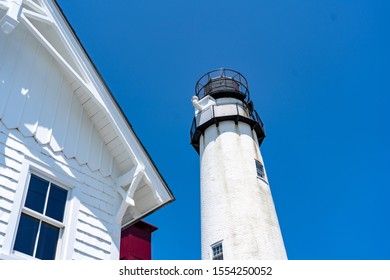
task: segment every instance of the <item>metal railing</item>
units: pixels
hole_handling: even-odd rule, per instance
[[[243,75],[236,71],[229,69],[220,68],[220,69],[211,71],[207,73],[200,78],[196,84],[195,89],[195,94],[200,100],[207,95],[211,95],[219,90],[222,91],[227,91],[225,90],[236,92],[244,97],[241,99],[248,103],[250,99],[249,90],[247,81]],[[218,80],[218,85],[216,88],[213,84]]]
[[[191,127],[190,131],[190,135],[191,141],[197,132],[197,128],[204,125],[208,127],[207,123],[214,119],[216,120],[219,119],[223,120],[224,119],[230,119],[243,118],[249,119],[258,124],[262,130],[264,130],[264,126],[262,121],[258,114],[255,110],[251,110],[244,104],[235,104],[217,105],[213,105],[198,113],[198,115],[194,117]],[[218,109],[225,106],[229,106],[236,109],[229,110],[228,114],[226,114],[226,109],[225,112],[221,114]],[[201,117],[206,116],[203,118]]]

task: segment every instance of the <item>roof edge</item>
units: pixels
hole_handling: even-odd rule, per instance
[[[59,4],[58,5],[57,0],[51,0],[57,10],[67,26],[70,30],[75,40],[78,44],[83,53],[92,67],[101,83],[118,111],[120,116],[122,117],[126,124],[129,131],[133,134],[136,141],[140,146],[145,154],[147,159],[150,161],[151,165],[160,179],[167,191],[171,199],[165,202],[157,208],[148,213],[148,215],[159,209],[164,206],[175,200],[174,196],[166,181],[157,167],[146,148],[140,140],[140,139],[134,130],[129,120],[125,114],[123,110],[115,98],[101,74],[97,67],[94,63],[78,37],[76,32],[73,28]],[[145,215],[136,220],[137,221],[147,216]]]

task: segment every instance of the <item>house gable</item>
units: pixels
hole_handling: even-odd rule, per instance
[[[9,129],[17,129],[26,137],[34,137],[39,144],[50,147],[53,152],[63,152],[67,158],[73,158],[81,165],[85,164],[93,171],[99,170],[103,176],[111,176],[115,178],[121,171],[115,159],[116,154],[107,144],[113,141],[114,135],[110,138],[104,134],[104,128],[99,132],[90,117],[98,118],[89,103],[93,100],[87,100],[73,91],[70,82],[57,63],[41,44],[34,38],[28,30],[21,26],[8,35],[1,34],[2,38],[4,58],[0,60],[0,92],[0,121]],[[134,164],[127,167],[133,168]]]
[[[0,48],[2,52],[0,59],[0,130],[3,140],[0,150],[0,157],[7,157],[3,164],[8,174],[12,168],[9,164],[19,165],[23,162],[12,158],[9,153],[13,149],[9,145],[10,140],[18,142],[21,150],[14,149],[12,153],[25,155],[33,145],[35,151],[62,164],[68,168],[73,168],[97,180],[104,181],[108,187],[101,187],[103,191],[92,195],[104,205],[105,195],[109,195],[108,199],[111,208],[106,220],[121,225],[128,225],[156,210],[174,199],[172,194],[92,63],[55,2],[47,0],[0,1]],[[13,203],[14,186],[20,178],[16,172],[14,179],[1,179],[0,198],[8,197],[0,203],[8,203],[7,214],[11,211],[9,205]],[[80,213],[91,218],[94,214],[87,202],[82,204],[83,209]],[[0,221],[0,250],[4,236],[3,227],[8,224],[7,217]]]
[[[50,63],[55,64],[60,70],[68,82],[62,85],[69,86],[74,94],[72,98],[71,113],[67,115],[74,120],[81,120],[76,122],[68,121],[69,124],[85,138],[90,134],[99,134],[113,159],[113,164],[103,159],[102,173],[106,176],[110,175],[114,178],[120,178],[118,185],[124,189],[129,187],[134,178],[136,168],[142,170],[144,181],[151,186],[150,196],[159,199],[149,209],[141,212],[145,214],[158,208],[174,199],[172,194],[137,137],[91,61],[81,45],[61,11],[54,1],[46,0],[15,0],[11,1],[0,1],[0,6],[6,13],[0,21],[1,28],[6,30],[7,36],[12,36],[17,29],[26,29],[34,39],[41,46],[38,50],[50,54],[51,59]],[[89,153],[93,158],[87,160],[88,152],[85,148],[76,149],[75,145],[69,145],[69,151],[61,144],[65,135],[60,135],[56,138],[51,136],[50,145],[55,151],[62,150],[67,156],[74,157],[82,164],[88,162],[92,169],[98,168],[96,158],[107,156],[103,151],[103,154]],[[51,128],[47,124],[46,129],[39,128],[37,134],[39,141],[44,136],[43,143],[47,143]],[[96,130],[86,127],[88,118]],[[75,95],[84,110],[77,108]],[[91,143],[95,149],[101,144],[95,141]],[[123,222],[127,225],[139,217],[134,218]],[[27,88],[21,88],[22,92],[26,93]],[[53,100],[58,96],[54,95],[49,97]],[[80,143],[77,147],[86,147]],[[112,170],[114,166],[118,166],[117,170]],[[60,86],[54,83],[53,87]],[[66,131],[61,129],[62,134]],[[69,102],[68,98],[65,102]]]

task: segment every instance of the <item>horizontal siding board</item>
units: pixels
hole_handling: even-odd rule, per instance
[[[22,164],[18,161],[4,154],[0,151],[0,167],[2,164],[2,160],[4,163],[4,165],[14,170],[20,171],[22,168]],[[1,144],[0,147],[1,149]]]
[[[8,225],[8,223],[10,216],[10,212],[4,209],[4,211],[1,207],[0,210],[0,224]]]
[[[4,165],[15,170],[19,170],[19,172],[22,168],[22,164],[21,162],[23,159],[23,155],[12,149],[4,145],[6,144],[1,141],[4,140],[5,143],[7,141],[2,137],[7,138],[9,138],[0,132],[0,165]]]
[[[99,239],[103,240],[103,242],[110,243],[111,245],[111,238],[107,231],[94,226],[89,223],[80,219],[78,220],[77,229],[78,229],[84,232],[86,232],[94,236]]]
[[[3,126],[1,122],[0,123],[0,152],[4,150],[2,148],[6,146],[6,142],[8,138],[7,132],[5,132],[9,129],[7,129]]]
[[[8,187],[0,184],[0,197],[4,198],[6,200],[10,201],[12,203],[14,201],[15,195],[15,191]]]
[[[94,232],[87,228],[88,231],[85,231],[78,227],[76,235],[76,239],[83,240],[86,244],[99,250],[101,250],[108,254],[109,254],[111,248],[111,244],[110,240],[105,240],[98,236],[94,234]]]
[[[0,223],[7,224],[8,224],[8,223],[10,216],[10,211],[4,208],[0,208]]]
[[[89,204],[101,205],[104,201],[104,204],[110,205],[111,208],[113,208],[113,201],[114,203],[112,196],[110,196],[102,192],[99,192],[91,188],[83,188],[79,199]],[[114,211],[114,210],[110,211],[107,212],[113,215]]]
[[[5,233],[1,232],[0,233],[0,248],[2,248],[4,243],[4,241]]]
[[[115,217],[111,214],[109,214],[100,210],[96,205],[91,205],[81,201],[80,208],[80,210],[84,211],[84,212],[89,214],[92,216],[98,217],[97,219],[103,222],[107,227],[109,229],[111,228],[110,223],[111,225],[111,221],[114,221],[113,217]]]
[[[15,160],[21,162],[23,161],[25,155],[29,155],[31,154],[27,147],[22,143],[18,140],[17,140],[12,137],[8,137],[7,141],[6,146],[4,149],[6,156],[7,156],[14,159]]]
[[[85,190],[90,189],[97,195],[99,194],[97,193],[103,193],[105,184],[91,177],[87,176],[84,179],[84,184],[89,188],[85,188],[87,189]]]
[[[11,210],[8,209],[3,207],[1,204],[1,201],[0,203],[0,213],[2,213],[2,214],[1,216],[9,214],[8,215],[11,213]]]
[[[107,222],[106,222],[101,219],[97,217],[91,212],[80,210],[79,215],[79,221],[99,230],[106,233],[109,233],[110,231],[111,224]]]
[[[89,255],[84,252],[81,251],[77,249],[74,249],[73,258],[71,259],[76,260],[84,260],[88,259],[95,260],[103,260],[100,258],[98,258],[94,256]]]
[[[85,186],[82,191],[82,192],[98,198],[98,199],[103,200],[112,204],[114,204],[115,203],[116,193],[112,188],[111,190],[113,191],[109,192],[105,192],[106,188],[106,185],[90,177],[86,177],[84,182],[84,186]]]
[[[2,187],[14,191],[16,191],[17,185],[17,181],[15,181],[9,178],[2,175],[0,175],[0,185],[4,186]]]
[[[103,192],[109,195],[113,195],[114,198],[116,198],[118,194],[117,191],[115,183],[111,184],[113,185],[104,185],[104,187]]]
[[[8,223],[3,223],[5,222],[0,221],[0,237],[1,235],[4,236],[7,229]]]
[[[19,180],[20,174],[19,172],[5,166],[0,163],[0,174],[1,176],[12,180],[17,182]]]
[[[22,163],[22,162],[24,159],[24,155],[21,150],[16,150],[17,147],[13,147],[5,146],[4,149],[5,156],[12,159],[17,162]],[[18,147],[22,150],[24,150],[20,148],[22,147]]]
[[[101,214],[105,214],[108,216],[112,216],[115,214],[115,210],[113,205],[106,202],[104,200],[98,199],[95,197],[85,193],[82,193],[79,197],[80,201],[87,207],[94,211],[98,211]]]
[[[12,208],[13,202],[0,196],[0,211],[2,211],[11,212]]]
[[[75,246],[74,245],[75,250],[82,252],[99,259],[109,259],[110,257],[110,256],[109,252],[107,252],[103,251],[98,248],[92,246],[88,244],[82,240],[78,239],[76,239]]]

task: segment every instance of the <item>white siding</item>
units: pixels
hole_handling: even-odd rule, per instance
[[[2,247],[12,208],[17,186],[17,184],[22,166],[22,162],[23,156],[16,151],[7,147],[5,143],[7,138],[4,134],[0,132],[0,248]]]
[[[14,197],[17,190],[23,158],[28,157],[47,166],[55,173],[60,173],[71,178],[77,183],[75,187],[74,194],[75,198],[80,202],[80,207],[72,217],[68,224],[73,223],[77,225],[73,232],[74,240],[69,240],[70,243],[74,244],[74,253],[71,259],[111,259],[112,246],[114,246],[114,236],[119,236],[117,225],[114,225],[114,216],[118,206],[117,195],[114,186],[113,180],[102,176],[99,172],[92,172],[87,168],[80,168],[80,165],[73,159],[71,160],[67,159],[59,161],[49,155],[48,151],[43,149],[38,143],[31,138],[25,138],[18,131],[14,129],[7,132],[5,127],[0,123],[0,248],[1,248],[5,237],[6,231],[13,205]]]
[[[42,145],[49,145],[54,152],[62,151],[67,158],[74,158],[81,164],[91,165],[90,169],[94,171],[101,170],[104,176],[108,176],[117,169],[120,162],[122,168],[129,168],[129,156],[123,157],[123,145],[117,136],[113,136],[108,119],[103,117],[101,121],[108,124],[101,130],[102,136],[91,120],[97,113],[92,99],[80,89],[73,92],[71,82],[62,72],[57,63],[39,42],[21,25],[7,36],[0,34],[0,40],[6,46],[2,52],[0,59],[0,119],[8,129],[17,128],[25,137],[32,136]],[[30,47],[20,48],[21,45]],[[108,149],[108,153],[103,149]]]
[[[0,32],[0,44],[2,51],[0,58],[0,251],[8,237],[7,234],[16,194],[20,186],[21,174],[25,158],[30,159],[53,171],[53,174],[61,174],[76,183],[74,187],[74,199],[80,203],[68,205],[77,205],[78,209],[73,209],[71,219],[66,223],[76,225],[68,241],[75,248],[69,259],[110,259],[117,256],[117,240],[120,236],[120,227],[114,223],[118,204],[118,196],[112,174],[117,168],[113,156],[118,156],[115,142],[108,146],[105,142],[110,136],[105,135],[104,141],[91,119],[96,113],[88,98],[84,100],[85,95],[79,96],[73,92],[70,79],[63,74],[57,63],[35,38],[21,24],[12,33],[6,36]],[[82,102],[86,103],[84,108]]]

